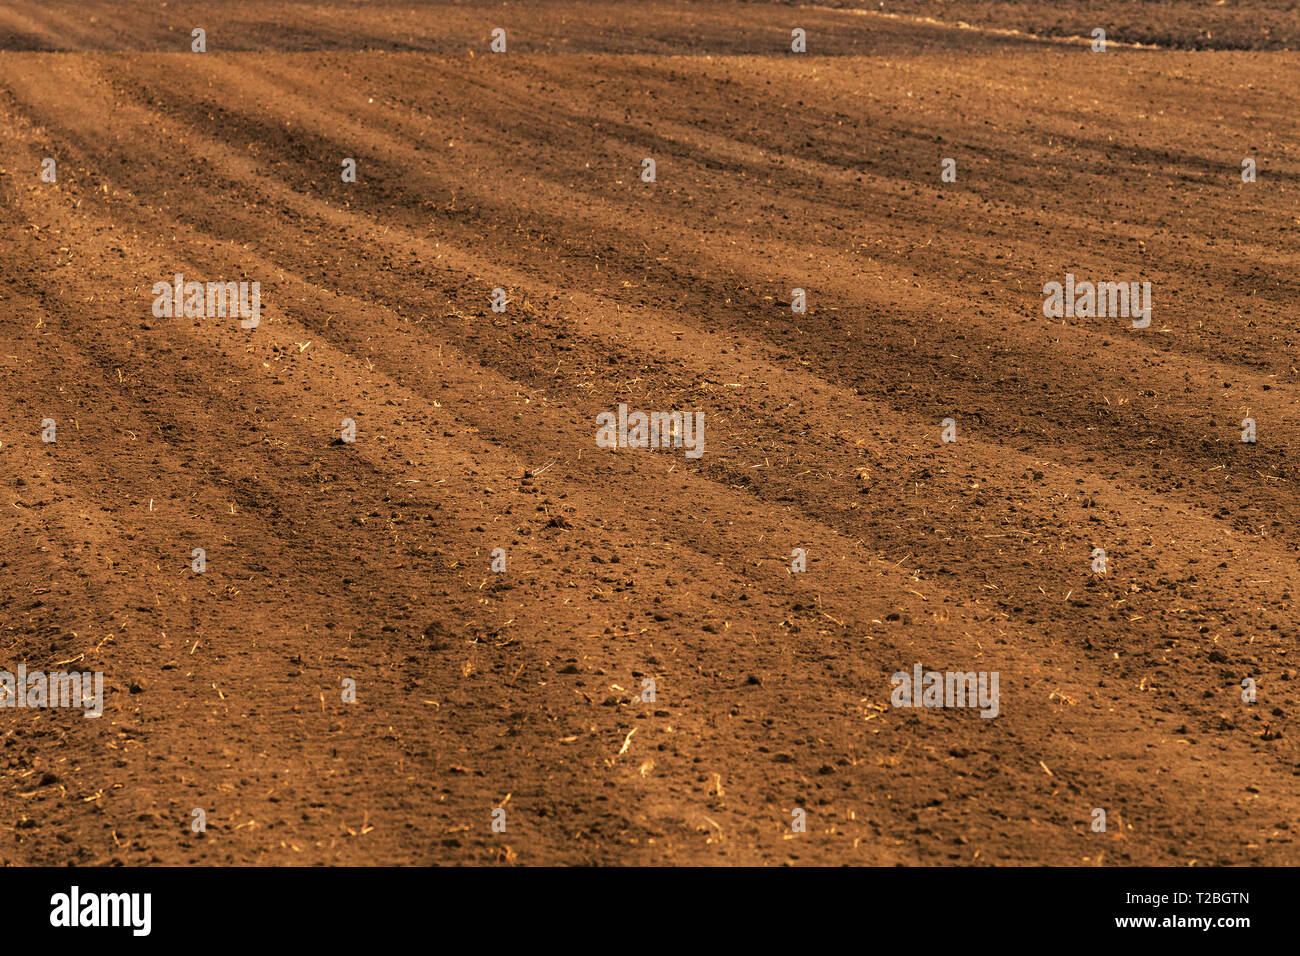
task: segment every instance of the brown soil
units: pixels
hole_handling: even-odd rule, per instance
[[[1296,0],[1067,0],[884,0],[828,0],[822,5],[872,11],[875,15],[885,14],[928,18],[952,25],[963,24],[984,29],[1008,29],[1048,37],[1090,37],[1098,27],[1113,41],[1187,49],[1292,50],[1300,49],[1300,2]]]
[[[458,863],[1297,864],[1297,469],[1300,59],[1270,50],[1108,50],[1031,36],[1090,32],[1090,14],[1033,22],[1026,4],[889,4],[903,16],[776,4],[45,3],[0,2],[0,508],[0,667],[102,669],[109,688],[102,720],[68,710],[0,710],[0,860],[12,863]],[[598,449],[595,418],[618,405],[705,412],[706,454]],[[1153,281],[1154,321],[1043,318],[1042,285],[1065,274]],[[231,318],[154,318],[152,285],[179,272],[194,279],[261,281],[262,325],[247,331]],[[924,667],[999,672],[1002,712],[890,708],[890,674]],[[1185,35],[1190,5],[1068,4],[1146,20],[1133,43]],[[1295,7],[1273,2],[1229,5],[1243,23],[1285,23],[1263,47],[1295,42]],[[794,26],[808,30],[809,54],[788,52]],[[487,52],[494,26],[508,29],[508,53]],[[192,27],[207,29],[208,53],[188,53]],[[341,158],[358,159],[358,183],[340,182]],[[792,288],[808,290],[808,314],[790,312]],[[1245,416],[1258,420],[1258,444],[1239,441]],[[807,549],[807,573],[790,573],[791,549]],[[1259,182],[1241,183],[1244,156],[1257,158]],[[792,808],[807,809],[808,833],[791,833]],[[191,549],[207,550],[207,573],[190,572]],[[958,159],[957,183],[938,177],[945,156]],[[509,290],[507,313],[488,307],[496,286]],[[207,833],[190,831],[192,808],[207,810]],[[57,183],[39,180],[45,156],[57,159]],[[658,182],[640,181],[642,158],[656,159]],[[357,442],[338,441],[343,418],[357,421]],[[1092,573],[1092,549],[1108,551],[1108,573]]]

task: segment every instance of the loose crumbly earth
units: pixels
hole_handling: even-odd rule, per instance
[[[909,2],[857,10],[764,3],[0,3],[0,667],[103,670],[107,712],[0,709],[0,860],[13,864],[777,864],[1297,864],[1297,603],[1300,293],[1300,71],[1294,3],[1083,3],[1049,18],[1034,4]],[[598,449],[595,416],[619,405],[704,412],[706,454]],[[1044,318],[1042,285],[1065,275],[1154,283],[1154,321]],[[1000,674],[1000,713],[890,707],[890,674],[923,667]],[[262,321],[153,317],[151,287],[173,277],[261,281]],[[1091,26],[1112,27],[1105,55],[1088,49]],[[807,30],[808,54],[790,53],[791,28]],[[207,30],[207,54],[189,53],[192,28]],[[808,314],[791,313],[791,289],[807,289]],[[957,159],[958,182],[940,182],[941,158]],[[496,26],[508,30],[504,56],[487,51]],[[357,159],[358,182],[340,182],[342,158]],[[1258,183],[1242,183],[1242,158],[1258,161]],[[1258,444],[1240,441],[1245,417],[1258,421]],[[791,833],[793,808],[807,810],[808,833]],[[43,158],[57,160],[57,183],[40,182]],[[504,315],[489,309],[496,286],[510,294]],[[791,573],[792,549],[807,549],[807,572]],[[640,181],[644,157],[656,159],[658,183]]]

